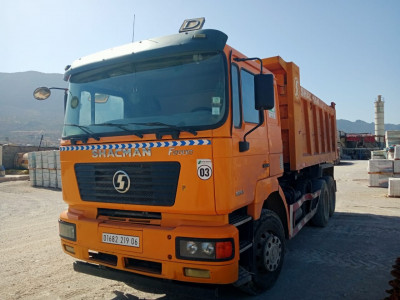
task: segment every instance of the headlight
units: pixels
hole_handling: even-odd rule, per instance
[[[189,253],[191,255],[195,255],[197,253],[198,249],[198,244],[197,246],[196,242],[190,241],[186,243],[186,249],[187,253]]]
[[[176,240],[176,254],[177,258],[184,259],[210,261],[214,261],[229,260],[233,258],[234,254],[233,239],[208,239],[190,238],[186,238],[178,237]]]
[[[76,225],[72,223],[64,222],[66,221],[59,220],[59,234],[61,238],[64,238],[72,241],[76,241]]]
[[[202,252],[209,256],[210,256],[214,255],[215,251],[215,243],[206,242],[202,242],[204,243],[201,243],[202,248]]]

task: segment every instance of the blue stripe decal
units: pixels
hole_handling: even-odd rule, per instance
[[[75,146],[61,146],[59,151],[74,151],[89,150],[112,149],[118,149],[147,148],[161,148],[175,146],[192,146],[211,145],[211,140],[182,140],[184,141],[160,142],[136,143],[113,144],[103,145],[97,145]]]

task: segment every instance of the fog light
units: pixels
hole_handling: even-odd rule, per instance
[[[64,245],[64,249],[68,252],[72,254],[75,254],[74,248],[70,246],[66,245]]]
[[[72,241],[76,241],[76,225],[72,223],[64,222],[66,221],[59,220],[59,234],[61,238],[64,238]]]
[[[198,269],[188,268],[184,268],[184,275],[188,277],[205,278],[210,278],[210,271],[208,270]]]

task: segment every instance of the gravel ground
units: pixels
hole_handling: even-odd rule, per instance
[[[280,278],[272,289],[257,297],[249,297],[228,286],[219,288],[219,298],[226,299],[383,299],[389,286],[391,265],[400,254],[400,198],[388,198],[386,188],[368,188],[367,161],[346,161],[336,167],[335,174],[338,188],[336,212],[327,227],[321,229],[307,226],[293,239],[288,242],[284,265]],[[166,292],[160,291],[155,285],[144,288],[136,283],[126,283],[79,273],[73,270],[73,259],[62,252],[58,236],[58,217],[60,212],[66,208],[60,191],[29,187],[29,181],[0,182],[0,299],[187,299],[188,295],[177,294],[174,290]],[[191,295],[203,297],[192,290]]]

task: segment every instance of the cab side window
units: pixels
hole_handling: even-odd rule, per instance
[[[240,128],[241,126],[241,115],[240,100],[239,79],[239,73],[238,66],[232,63],[231,67],[231,71],[232,77],[231,75],[232,83],[231,81],[232,91],[232,99],[233,119],[233,124],[235,128]]]
[[[247,71],[242,68],[241,73],[241,85],[242,97],[243,117],[244,121],[250,123],[259,123],[259,112],[255,109],[255,105],[254,82],[254,75]]]

